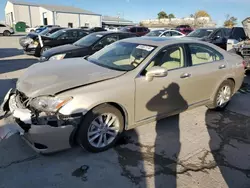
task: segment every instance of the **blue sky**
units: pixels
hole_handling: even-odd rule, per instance
[[[156,18],[158,12],[163,10],[168,14],[173,13],[179,18],[188,16],[192,14],[198,10],[206,10],[211,16],[214,21],[220,26],[222,25],[224,21],[227,14],[237,17],[240,25],[240,22],[246,17],[250,16],[250,0],[52,0],[21,0],[28,2],[48,4],[69,5],[92,11],[104,15],[116,16],[119,14],[124,18],[138,22],[143,19],[149,19]],[[0,21],[4,19],[4,8],[7,0],[0,0]]]

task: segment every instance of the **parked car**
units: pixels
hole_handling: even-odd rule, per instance
[[[220,47],[225,50],[227,50],[227,43],[228,39],[234,39],[239,41],[243,39],[241,38],[246,38],[246,36],[243,28],[241,27],[234,27],[232,28],[218,28],[211,33],[208,37],[204,38],[203,39],[203,40],[214,44]]]
[[[31,27],[26,27],[25,33],[26,31],[26,33],[35,32],[35,30],[39,28],[43,28],[45,26],[43,25],[37,25],[39,26]]]
[[[47,25],[43,27],[41,27],[35,30],[36,33],[39,33],[47,29],[54,28],[58,28],[61,26],[57,25]]]
[[[75,42],[81,38],[89,34],[90,33],[80,29],[62,29],[48,36],[41,36],[41,41],[39,38],[40,35],[31,41],[27,43],[20,42],[20,43],[22,46],[25,53],[36,56],[36,57],[40,57],[43,52],[53,47],[54,47],[67,44],[71,44]]]
[[[147,34],[144,36],[149,37],[156,37],[154,36],[163,37],[167,37],[180,38],[185,36],[185,35],[178,31],[174,30],[170,30],[158,29],[160,30],[155,30],[151,31]]]
[[[69,58],[79,57],[83,57],[89,55],[91,55],[96,52],[108,45],[119,40],[132,37],[136,37],[136,35],[132,33],[122,32],[113,32],[103,31],[105,32],[100,32],[92,33],[86,36],[72,44],[64,45],[53,48],[44,52],[40,58],[41,62],[49,60],[59,60]]]
[[[1,24],[0,22],[0,34],[4,35],[5,36],[11,36],[9,35],[14,34],[14,32],[13,28],[5,24]]]
[[[246,71],[250,72],[250,16],[242,21],[242,23],[245,33],[246,36],[244,40],[244,37],[243,37],[239,39],[243,41],[239,41],[234,39],[229,39],[227,43],[227,49],[231,52],[237,53],[239,55],[244,59],[245,63],[245,65]],[[229,48],[232,46],[232,49]]]
[[[187,35],[193,31],[193,29],[188,25],[180,25],[175,28],[178,32],[179,31],[184,34]]]
[[[107,31],[107,30],[101,27],[94,27],[89,29],[90,32],[94,32]]]
[[[201,29],[197,29],[188,34],[186,37],[189,37],[195,39],[202,39],[210,35],[216,28],[199,28]]]
[[[223,50],[215,45],[193,40],[136,37],[118,41],[108,46],[88,57],[45,62],[32,65],[19,79],[15,89],[11,89],[6,95],[2,107],[5,112],[11,111],[17,122],[17,128],[36,151],[43,153],[53,152],[71,147],[75,140],[82,147],[91,152],[100,152],[108,149],[114,145],[124,131],[131,129],[137,126],[180,113],[190,108],[205,105],[210,109],[224,109],[233,95],[240,88],[244,78],[244,70],[241,57]]]
[[[121,31],[125,32],[129,32],[137,34],[138,36],[142,36],[145,35],[151,31],[146,27],[132,26],[133,27],[127,26],[129,27],[125,27],[121,28]]]

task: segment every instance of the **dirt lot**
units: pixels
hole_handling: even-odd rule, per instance
[[[85,152],[78,147],[48,156],[43,156],[35,153],[17,134],[0,143],[0,188],[12,188],[23,187],[28,188],[75,187],[145,187],[169,188],[173,187],[208,188],[228,187],[235,188],[250,188],[250,182],[250,93],[246,90],[250,88],[248,84],[242,91],[236,94],[225,112],[216,112],[208,111],[204,106],[161,121],[143,126],[126,133],[126,135],[115,148],[103,153],[95,154]],[[0,37],[0,102],[3,98],[5,93],[10,87],[14,87],[17,79],[28,66],[38,61],[34,58],[23,54],[18,45],[18,37]],[[250,76],[244,80],[250,84]],[[0,119],[0,126],[3,121]]]

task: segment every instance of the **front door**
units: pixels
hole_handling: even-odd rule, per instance
[[[136,88],[135,101],[135,121],[138,122],[149,119],[154,118],[156,119],[183,111],[188,108],[188,102],[186,99],[187,94],[191,92],[186,84],[186,79],[183,78],[183,74],[185,71],[186,62],[185,57],[185,51],[183,45],[174,45],[167,48],[158,53],[155,57],[141,74],[140,76],[135,79]],[[160,66],[168,69],[168,75],[165,77],[156,77],[151,81],[147,81],[145,78],[146,73],[154,66]]]

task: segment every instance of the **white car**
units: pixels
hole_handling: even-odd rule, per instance
[[[162,37],[167,37],[180,38],[185,36],[187,36],[182,33],[178,31],[174,30],[170,30],[158,29],[159,30],[154,30],[145,35],[145,36],[150,37],[157,37],[155,36]]]
[[[35,30],[39,28],[44,27],[43,25],[38,25],[40,26],[36,26],[32,28],[26,28],[25,32],[26,30],[26,33],[35,32]]]
[[[10,26],[3,24],[0,23],[0,34],[4,35],[5,36],[11,36],[9,35],[14,34],[14,32],[13,28],[10,27]]]

